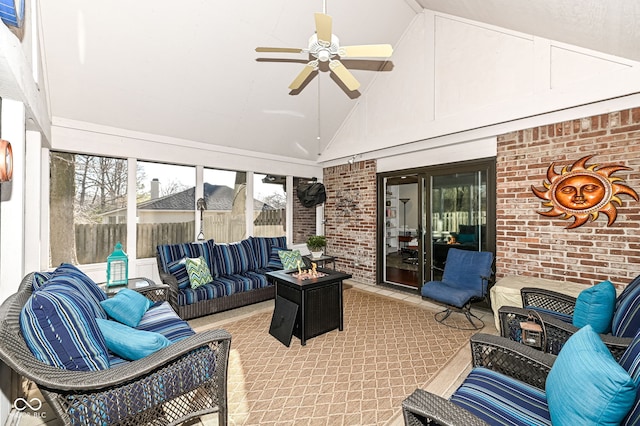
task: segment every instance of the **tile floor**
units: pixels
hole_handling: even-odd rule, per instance
[[[462,349],[440,373],[433,378],[425,388],[426,390],[444,397],[449,397],[468,373],[471,367],[471,360],[470,351]],[[348,279],[345,283],[361,290],[373,292],[419,305],[435,312],[443,309],[438,305],[422,299],[416,292],[397,288],[367,285]],[[273,301],[267,301],[254,305],[240,308],[189,321],[192,327],[217,323],[221,325],[229,321],[234,321],[245,316],[251,315],[258,311],[273,308]],[[33,415],[13,411],[9,417],[5,426],[55,426],[60,423],[56,419],[45,414],[50,411],[45,404],[39,411],[40,415]],[[494,324],[492,312],[488,309],[474,308],[474,313],[486,323],[482,333],[498,334]],[[218,424],[216,415],[211,415],[203,418],[199,421],[189,423],[189,426],[214,426]],[[404,424],[402,416],[400,412],[389,421],[386,426],[400,426]]]

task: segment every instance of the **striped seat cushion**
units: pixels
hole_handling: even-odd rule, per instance
[[[169,303],[165,302],[158,302],[147,311],[140,321],[136,329],[146,331],[160,333],[172,342],[177,341],[195,334],[187,322],[179,318]]]
[[[250,270],[254,270],[258,268],[254,251],[247,239],[237,243],[221,244],[216,244],[214,248],[215,258],[215,266],[219,276],[239,274]]]
[[[478,367],[473,369],[458,389],[452,396],[450,400],[457,405],[464,408],[491,425],[552,425],[544,391],[509,377],[485,368]]]
[[[226,284],[216,279],[214,282],[208,283],[195,289],[189,287],[182,289],[178,292],[178,305],[181,306],[189,305],[204,300],[211,300],[220,297],[226,296]]]
[[[82,294],[67,289],[63,290],[58,286],[51,286],[49,291],[42,289],[32,294],[23,307],[20,316],[20,326],[25,342],[35,357],[44,363],[53,366],[69,370],[94,371],[110,368],[108,352],[105,341],[99,329],[92,309]]]

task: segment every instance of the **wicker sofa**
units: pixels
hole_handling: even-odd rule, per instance
[[[104,315],[99,310],[103,305],[95,300],[113,301],[93,282],[72,266],[64,264],[51,274],[30,273],[22,281],[17,292],[4,301],[0,308],[0,359],[18,374],[36,385],[61,423],[70,425],[143,424],[178,424],[205,414],[218,412],[219,425],[227,424],[227,371],[231,337],[225,330],[213,330],[195,334],[184,320],[180,320],[166,301],[149,302],[150,307],[143,314],[136,329],[121,335],[120,340],[133,342],[136,351],[141,344],[137,337],[143,334],[152,335],[168,340],[167,346],[136,360],[126,360],[111,352],[111,347],[104,353],[90,350],[102,343],[108,346],[106,335],[85,335],[96,329],[100,319],[93,318],[93,314]],[[34,349],[33,332],[35,328],[42,337],[39,345],[53,350],[45,355]],[[81,365],[84,360],[71,351],[77,351],[98,367],[94,368]],[[117,323],[113,320],[104,318],[107,323]],[[139,298],[140,293],[130,291]],[[50,307],[56,305],[55,313]]]
[[[182,319],[190,319],[275,298],[275,288],[266,278],[265,273],[272,270],[283,269],[277,252],[286,248],[286,237],[250,237],[235,243],[216,243],[212,240],[190,243],[158,245],[156,258],[161,281],[169,286],[169,301],[175,310]],[[203,256],[213,280],[196,288],[192,288],[185,265],[186,258],[198,258]]]

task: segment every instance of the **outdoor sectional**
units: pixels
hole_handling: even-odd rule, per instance
[[[286,237],[250,237],[239,242],[231,243],[215,243],[213,239],[202,242],[157,245],[157,264],[162,282],[170,286],[169,301],[175,310],[182,319],[190,319],[275,298],[275,288],[267,279],[264,273],[283,268],[277,251],[286,249]],[[185,264],[186,259],[203,257],[213,280],[196,288],[192,288]]]
[[[18,374],[36,384],[50,406],[38,406],[39,399],[28,397],[33,405],[49,411],[46,418],[55,417],[63,424],[73,425],[144,424],[178,424],[205,414],[217,412],[219,425],[227,424],[227,374],[231,335],[223,330],[210,330],[196,334],[184,320],[180,319],[167,302],[162,300],[154,301],[133,290],[123,289],[109,299],[105,291],[73,265],[63,264],[52,272],[32,272],[23,279],[17,291],[0,306],[0,359]]]

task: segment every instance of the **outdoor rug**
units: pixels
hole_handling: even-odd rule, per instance
[[[418,387],[423,387],[462,348],[466,346],[473,331],[451,329],[438,323],[433,318],[434,312],[407,302],[351,288],[344,291],[344,331],[335,330],[308,340],[306,346],[301,346],[299,338],[293,337],[289,348],[268,333],[272,311],[265,311],[219,326],[232,334],[228,381],[229,425],[383,425],[400,413],[402,400]],[[449,319],[464,325],[464,315],[453,315]],[[212,327],[203,325],[198,330]]]

